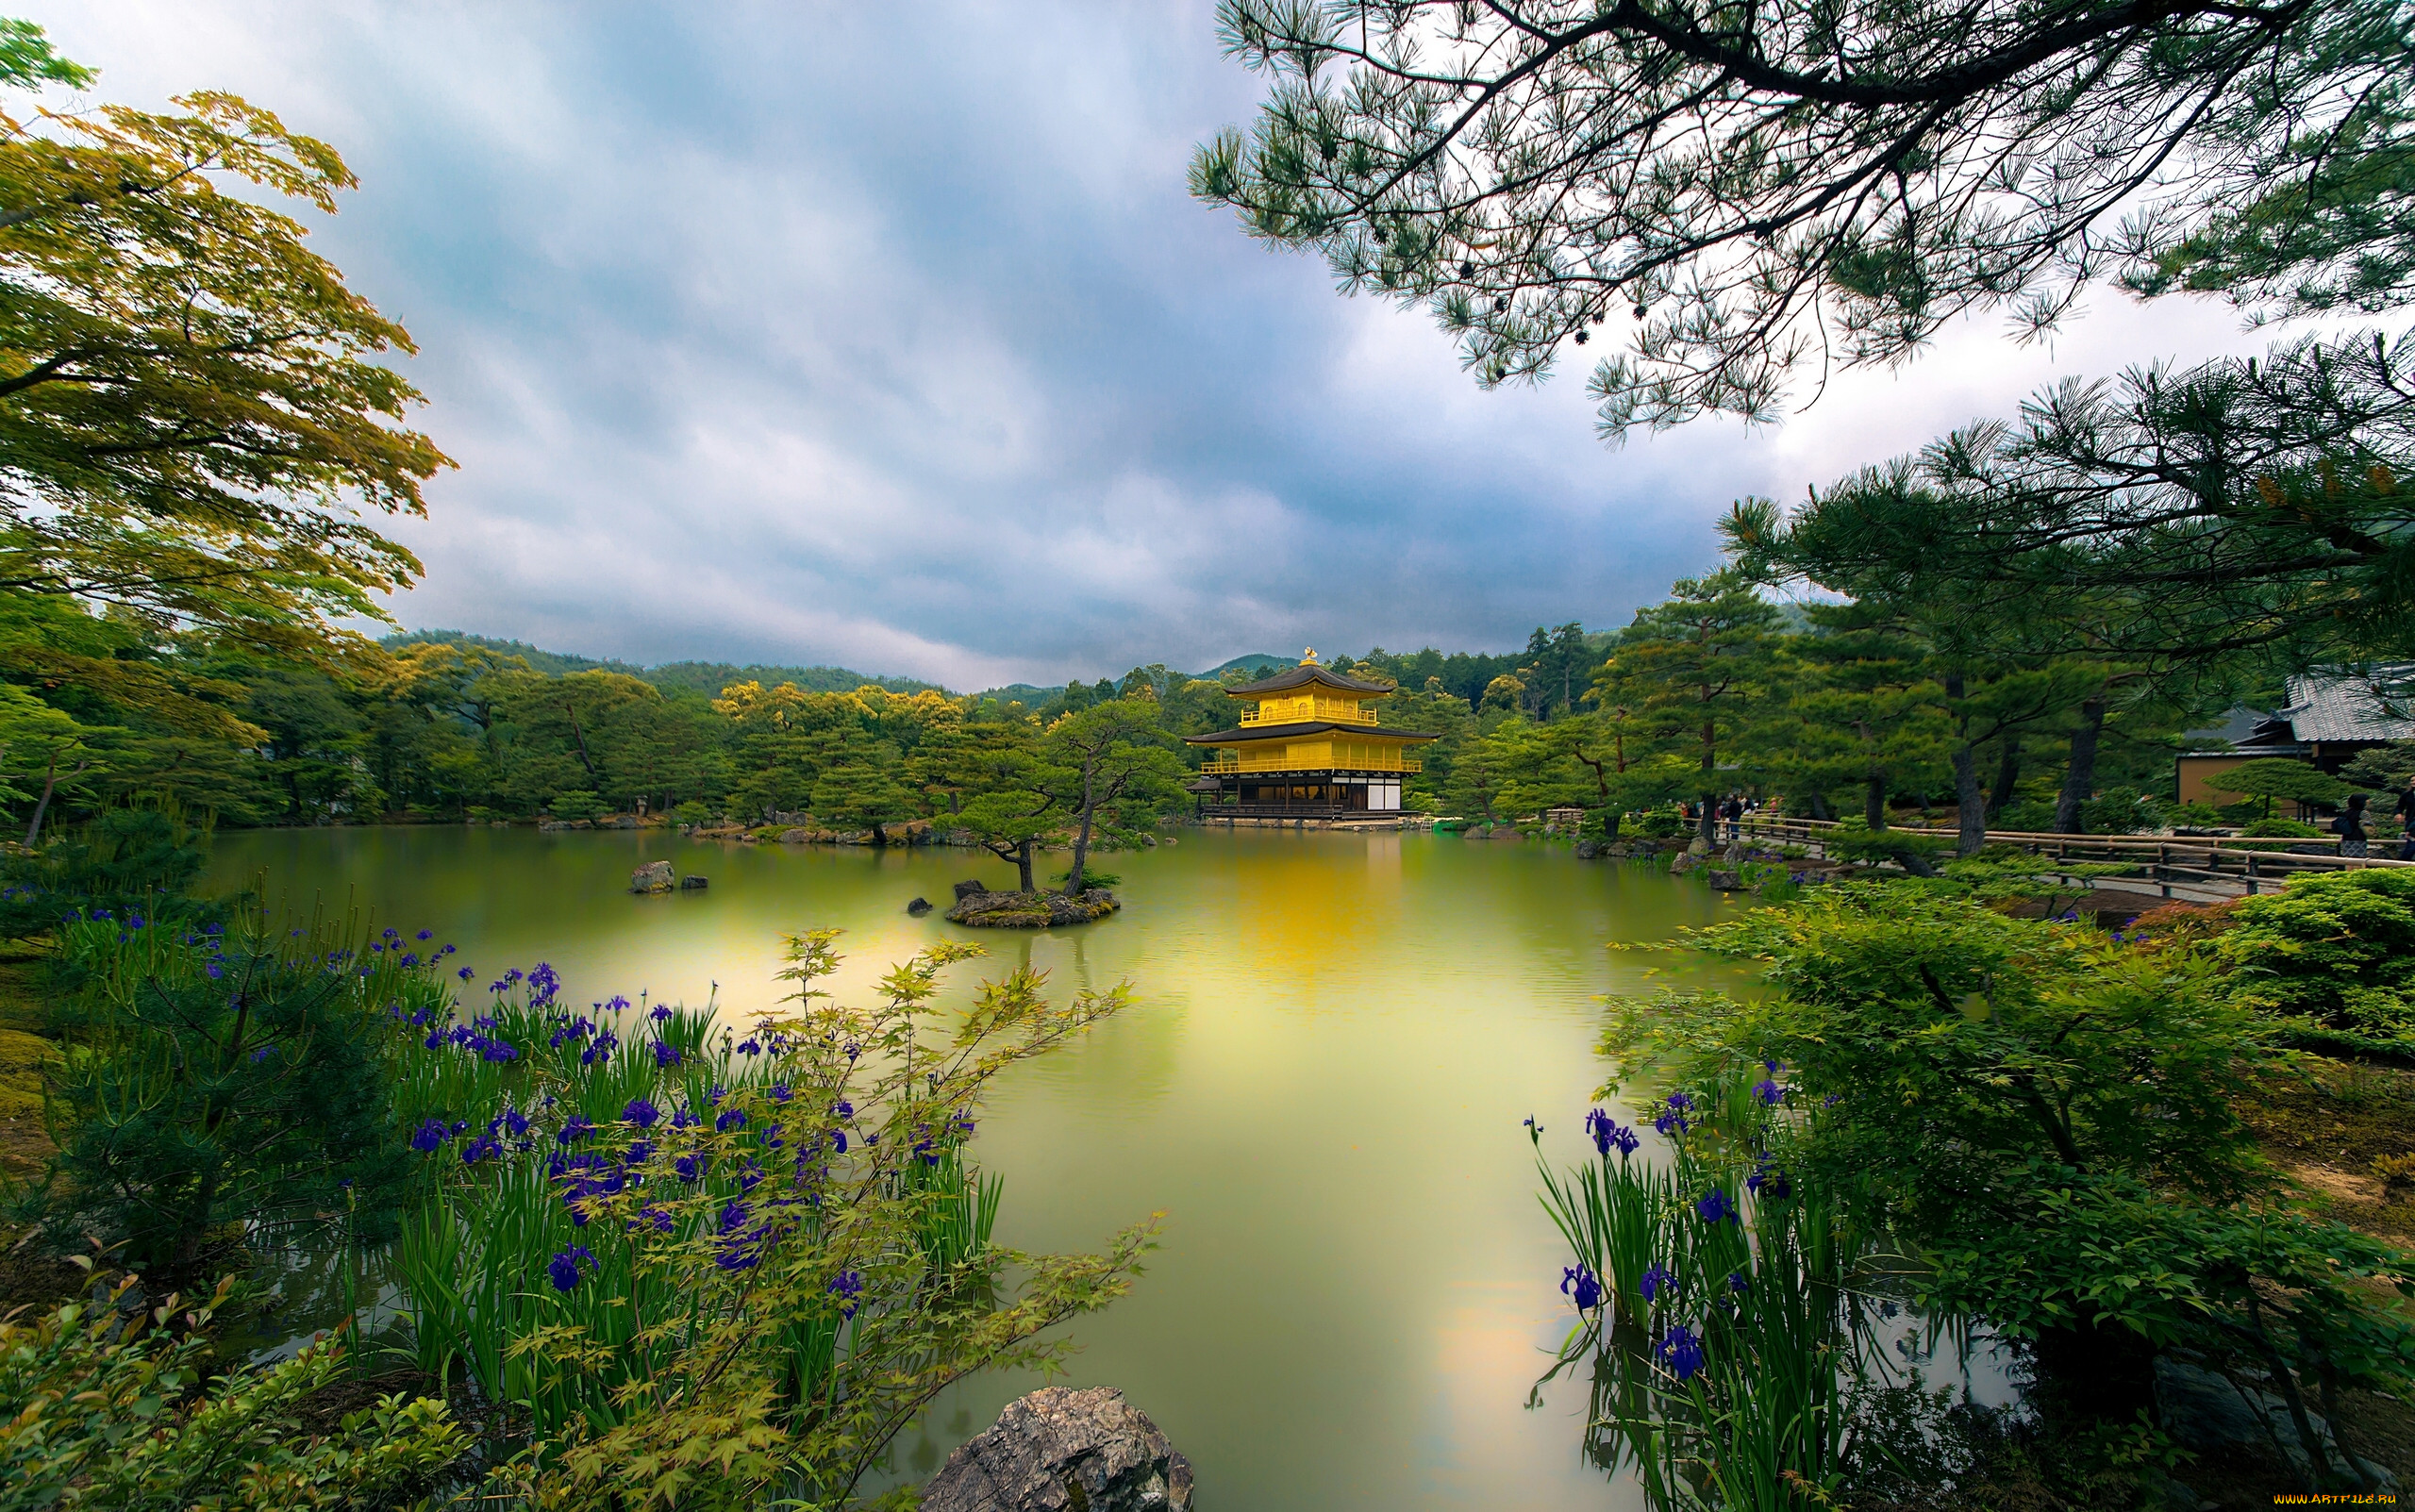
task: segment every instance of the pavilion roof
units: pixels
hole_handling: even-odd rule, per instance
[[[1395,690],[1391,686],[1351,678],[1310,661],[1259,681],[1236,686],[1225,690],[1231,697],[1243,698],[1291,690],[1315,684],[1362,695],[1384,696]]]

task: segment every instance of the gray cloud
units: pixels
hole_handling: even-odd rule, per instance
[[[2109,295],[2056,347],[2011,348],[1995,322],[1968,323],[1903,374],[1848,374],[1784,428],[1756,433],[1714,423],[1609,452],[1594,441],[1578,371],[1534,390],[1479,393],[1423,317],[1336,297],[1321,264],[1265,252],[1182,191],[1191,143],[1251,109],[1255,82],[1218,55],[1208,4],[912,8],[257,5],[212,0],[44,4],[22,8],[104,75],[100,97],[151,105],[184,88],[232,88],[343,149],[364,186],[317,235],[327,254],[421,341],[408,371],[433,401],[421,422],[462,464],[430,489],[431,517],[395,529],[429,568],[396,616],[645,661],[691,656],[832,662],[967,686],[1108,674],[1140,661],[1199,667],[1251,649],[1510,645],[1542,621],[1610,625],[1716,556],[1710,523],[1741,492],[1787,496],[1980,414],[2001,413],[2050,376],[2261,344],[2215,306],[2133,307]]]

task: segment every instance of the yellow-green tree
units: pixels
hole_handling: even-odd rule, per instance
[[[414,351],[409,338],[307,246],[305,226],[275,206],[280,199],[329,213],[356,179],[335,150],[230,93],[200,92],[178,97],[174,114],[110,105],[66,114],[25,104],[0,112],[0,595],[41,595],[116,606],[161,627],[198,627],[252,650],[313,660],[367,644],[334,626],[344,616],[382,617],[376,596],[414,582],[420,564],[370,523],[378,515],[424,513],[422,484],[448,460],[430,440],[400,424],[421,394],[390,365],[391,354]],[[0,86],[86,85],[92,75],[56,57],[35,29],[18,25],[0,50]],[[59,680],[107,675],[93,658],[59,653],[48,671]]]

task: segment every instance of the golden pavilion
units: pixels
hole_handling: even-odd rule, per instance
[[[1403,776],[1422,770],[1408,750],[1439,737],[1380,727],[1374,704],[1393,692],[1391,688],[1345,676],[1318,664],[1311,647],[1299,666],[1270,677],[1226,690],[1229,697],[1254,704],[1233,729],[1190,738],[1186,743],[1212,750],[1192,788],[1201,819],[1339,819],[1400,812]]]

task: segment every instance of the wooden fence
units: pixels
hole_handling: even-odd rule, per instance
[[[2152,888],[2160,897],[2204,902],[2277,889],[2292,875],[2375,867],[2409,867],[2415,864],[2381,856],[2349,857],[2338,855],[2338,838],[2238,839],[2224,837],[2078,836],[1989,830],[1989,843],[2008,843],[2055,860],[2085,864],[2123,864],[2134,870],[2122,874],[2090,879],[2098,887],[2129,892]],[[1748,816],[1741,822],[1746,837],[1769,842],[1801,845],[1825,853],[1824,837],[1840,827],[1836,822],[1781,816]],[[1952,840],[1957,832],[1929,827],[1905,827],[1906,833]]]

